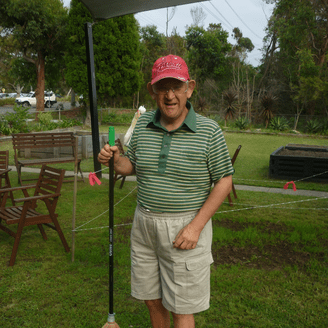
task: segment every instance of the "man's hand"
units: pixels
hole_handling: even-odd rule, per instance
[[[101,150],[99,154],[98,155],[98,161],[102,164],[109,166],[109,161],[114,155],[114,169],[116,174],[119,174],[125,176],[131,175],[135,174],[134,166],[132,164],[128,158],[129,157],[120,156],[120,152],[117,146],[113,146],[111,147],[110,145],[106,144]]]
[[[185,250],[194,249],[196,246],[198,242],[200,234],[200,231],[194,228],[193,224],[189,224],[180,230],[175,239],[173,242],[174,246],[172,247]]]
[[[119,150],[117,146],[112,146],[112,147],[107,144],[101,149],[101,150],[99,154],[98,155],[98,161],[102,164],[108,166],[109,166],[109,162],[110,158],[114,156],[114,161],[117,161],[117,159],[119,156]]]

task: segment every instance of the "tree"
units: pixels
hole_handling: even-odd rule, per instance
[[[231,50],[231,45],[228,41],[228,33],[222,29],[221,24],[210,24],[206,31],[203,27],[193,26],[189,27],[186,31],[186,38],[188,54],[187,58],[189,65],[194,77],[200,82],[204,82],[206,78],[212,78],[217,81],[227,77],[228,71],[229,73],[227,55]]]
[[[140,47],[142,56],[141,65],[141,70],[143,78],[143,86],[140,90],[140,100],[145,106],[147,102],[152,103],[152,100],[147,90],[146,85],[151,80],[152,72],[152,68],[155,61],[161,56],[166,55],[166,44],[167,40],[164,34],[158,31],[156,25],[148,25],[144,27],[141,27],[139,31],[140,39]]]
[[[203,23],[207,16],[202,7],[196,7],[198,6],[190,8],[190,12],[192,17],[193,22],[193,26],[203,26]]]
[[[167,38],[165,55],[166,54],[172,54],[177,55],[183,58],[185,57],[187,51],[186,47],[186,43],[185,39],[178,34],[176,27],[172,29],[172,31],[171,35]]]
[[[175,6],[173,7],[172,7],[170,15],[169,12],[169,8],[167,8],[167,12],[166,25],[166,37],[168,37],[168,25],[169,21],[171,21],[175,14],[177,7]]]
[[[233,37],[237,42],[237,44],[232,47],[232,56],[238,57],[240,60],[244,60],[247,52],[251,52],[254,48],[254,46],[252,42],[249,38],[245,37],[244,38],[242,33],[238,27],[237,27],[233,29]]]
[[[44,111],[45,74],[47,59],[50,57],[60,57],[61,47],[66,26],[67,15],[67,11],[60,0],[3,0],[0,7],[0,23],[3,29],[3,35],[7,37],[12,36],[17,43],[20,50],[22,58],[26,61],[31,63],[35,66],[36,74],[36,85],[37,111]]]
[[[140,89],[141,77],[140,67],[141,57],[139,45],[139,37],[137,23],[133,15],[127,15],[106,20],[93,25],[93,34],[94,54],[96,78],[97,96],[100,103],[110,103],[114,104],[117,97],[131,96]],[[65,72],[65,76],[68,84],[78,93],[83,95],[84,99],[88,99],[89,95],[88,88],[85,36],[84,29],[84,23],[92,21],[92,18],[89,12],[79,0],[73,0],[70,7],[67,34],[67,52],[65,56],[65,61],[67,68]],[[90,117],[89,107],[86,124]]]
[[[272,16],[269,22],[267,40],[270,40],[268,50],[264,62],[264,70],[263,77],[272,79],[272,76],[287,88],[289,92],[288,96],[293,100],[294,104],[298,109],[298,115],[300,109],[306,107],[309,114],[319,113],[321,111],[327,111],[327,81],[328,73],[327,64],[328,42],[328,6],[326,1],[316,0],[299,0],[295,6],[295,1],[289,0],[271,0],[270,2],[275,4]]]

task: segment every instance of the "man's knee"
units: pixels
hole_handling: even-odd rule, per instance
[[[162,303],[162,299],[156,299],[154,300],[145,300],[145,303],[149,309],[152,308],[159,308],[163,307]]]

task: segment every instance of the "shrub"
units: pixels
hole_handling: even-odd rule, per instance
[[[270,122],[270,126],[273,130],[282,131],[287,130],[289,128],[289,124],[288,120],[284,117],[273,117]]]
[[[131,124],[135,114],[135,112],[131,111],[131,113],[117,113],[112,110],[111,109],[110,113],[103,113],[102,122],[103,123],[107,124],[111,123],[126,124]]]
[[[236,92],[232,90],[228,90],[224,92],[223,93],[223,99],[227,107],[225,109],[225,126],[227,123],[228,118],[233,119],[236,112],[236,108],[234,104],[234,102],[236,102],[238,98],[238,96]]]
[[[39,121],[36,127],[38,131],[52,130],[56,128],[58,123],[52,122],[53,118],[51,113],[49,112],[43,112],[38,114],[38,119]]]
[[[308,121],[307,122],[307,131],[311,133],[317,133],[323,128],[323,124],[319,121],[315,119],[313,119]]]
[[[1,118],[0,116],[0,136],[1,134],[5,135],[9,135],[13,133],[13,128],[11,128],[8,124],[8,122],[4,119],[3,115]]]
[[[244,117],[239,117],[235,122],[235,126],[241,130],[245,130],[249,125],[250,124],[248,119]]]
[[[58,124],[60,128],[66,128],[76,126],[82,126],[83,124],[79,120],[75,119],[62,118],[64,119],[60,122]]]
[[[5,99],[0,99],[0,106],[10,105],[14,105],[15,103],[15,98],[3,98]]]
[[[269,93],[265,95],[260,99],[260,103],[263,108],[262,112],[260,114],[264,119],[266,127],[267,128],[269,123],[273,118],[274,116],[273,111],[277,98],[271,93]]]
[[[12,133],[24,133],[29,132],[29,129],[26,122],[29,116],[28,108],[24,108],[23,106],[18,106],[16,103],[13,108],[14,112],[12,113],[6,113],[6,114],[2,116],[1,123],[1,133],[8,135]]]

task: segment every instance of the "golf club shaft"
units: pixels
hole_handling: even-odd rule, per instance
[[[114,263],[114,243],[113,236],[114,230],[113,232],[114,226],[114,158],[113,156],[110,160],[109,166],[110,170],[110,174],[109,199],[109,313],[113,315],[113,293],[114,281],[113,277]]]

